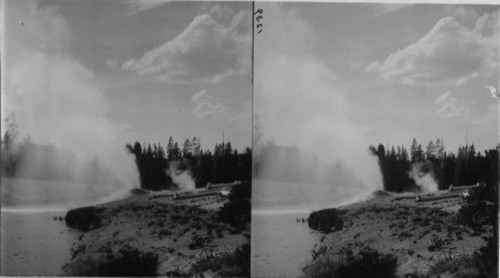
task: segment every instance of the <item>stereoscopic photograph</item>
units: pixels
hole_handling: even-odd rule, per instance
[[[1,212],[1,276],[89,276],[250,277],[250,245],[252,130],[252,2],[204,2],[89,0],[84,1],[42,0],[5,0],[2,7],[3,23],[2,39]]]
[[[1,189],[0,276],[226,277],[498,277],[498,219],[500,75],[499,66],[499,5],[466,4],[198,1],[142,0],[3,0],[1,7]]]
[[[499,33],[498,6],[466,5],[351,3],[270,3],[256,2],[254,12],[256,27],[254,31],[254,65],[252,243],[252,277],[498,277],[498,169]]]

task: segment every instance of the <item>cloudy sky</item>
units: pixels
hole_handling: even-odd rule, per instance
[[[413,137],[425,147],[430,139],[443,138],[446,150],[456,152],[458,146],[465,144],[467,131],[469,141],[475,144],[477,150],[495,147],[498,141],[498,103],[487,86],[499,87],[499,33],[498,6],[450,5],[361,4],[331,3],[258,3],[257,8],[264,8],[264,31],[255,37],[255,55],[256,80],[254,109],[263,128],[264,137],[288,145],[307,145],[314,149],[322,149],[331,142],[342,148],[352,145],[360,146],[379,143],[404,144],[408,149]]]
[[[15,111],[24,137],[29,133],[34,141],[49,143],[54,141],[54,133],[61,134],[67,132],[70,142],[86,136],[118,137],[118,144],[136,141],[167,143],[169,135],[181,144],[186,137],[200,136],[203,148],[213,149],[214,143],[222,141],[222,134],[239,150],[251,146],[251,3],[211,3],[144,0],[114,1],[110,0],[68,1],[57,0],[23,1],[5,0],[4,4],[5,20],[5,63],[6,75],[2,105],[7,113]]]

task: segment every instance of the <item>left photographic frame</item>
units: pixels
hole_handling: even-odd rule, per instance
[[[250,277],[252,119],[252,2],[221,2],[114,0],[67,1],[59,0],[22,1],[4,0],[3,4],[1,120],[1,241],[0,274],[6,276],[203,276]]]

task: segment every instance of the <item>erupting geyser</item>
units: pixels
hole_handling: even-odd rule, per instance
[[[351,199],[361,195],[366,195],[383,188],[382,178],[377,160],[368,150],[370,143],[366,140],[363,128],[352,123],[346,110],[350,107],[348,94],[335,86],[335,75],[319,62],[308,57],[294,57],[283,54],[268,55],[256,68],[256,85],[254,101],[254,109],[260,120],[263,136],[262,141],[271,140],[282,146],[294,146],[304,154],[311,154],[318,159],[301,159],[290,161],[283,157],[272,157],[264,153],[259,153],[259,148],[254,148],[254,157],[262,157],[260,178],[274,175],[267,173],[287,172],[291,169],[304,169],[303,177],[310,177],[309,183],[319,183],[332,187],[332,194],[346,199]]]
[[[6,42],[6,50],[16,48],[5,61],[6,75],[3,80],[2,123],[8,114],[15,112],[20,132],[18,138],[19,142],[29,137],[34,144],[49,145],[60,151],[55,153],[72,153],[76,161],[75,165],[64,165],[65,158],[57,156],[42,160],[44,164],[55,164],[54,168],[67,167],[70,180],[92,180],[93,177],[81,177],[88,174],[82,170],[82,165],[92,165],[100,168],[102,172],[107,174],[109,183],[104,184],[98,181],[93,186],[100,191],[111,193],[139,186],[138,174],[132,157],[125,151],[119,126],[108,118],[108,103],[103,90],[95,79],[93,72],[81,64],[79,60],[70,54],[70,47],[74,40],[69,31],[68,23],[56,10],[40,8],[35,2],[26,1],[18,8],[11,10],[10,15],[22,18],[29,18],[29,23],[24,24],[22,30],[9,30],[18,33],[15,40]],[[37,153],[30,153],[24,163],[18,166],[28,171],[33,168],[31,164],[37,160]],[[2,124],[2,137],[7,130]]]

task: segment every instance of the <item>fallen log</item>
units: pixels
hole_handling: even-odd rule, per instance
[[[418,202],[432,201],[436,200],[440,200],[444,199],[461,197],[463,192],[449,192],[447,193],[446,193],[438,195],[427,195],[423,196],[417,195],[415,197],[415,201]]]
[[[207,183],[206,187],[204,187],[208,190],[209,189],[221,188],[226,187],[232,187],[238,185],[242,183],[241,181],[234,181],[236,182],[228,183],[221,183],[215,184]]]
[[[415,199],[416,195],[413,195],[409,196],[403,196],[395,197],[395,200],[400,200],[411,199]]]
[[[480,183],[478,183],[474,185],[468,185],[454,186],[453,184],[449,186],[448,191],[450,192],[459,191],[463,191],[471,189],[475,187],[481,186],[480,185]]]
[[[203,197],[210,196],[219,195],[220,193],[220,191],[212,190],[208,191],[202,191],[197,193],[189,194],[174,194],[173,200],[179,200],[186,199]]]

